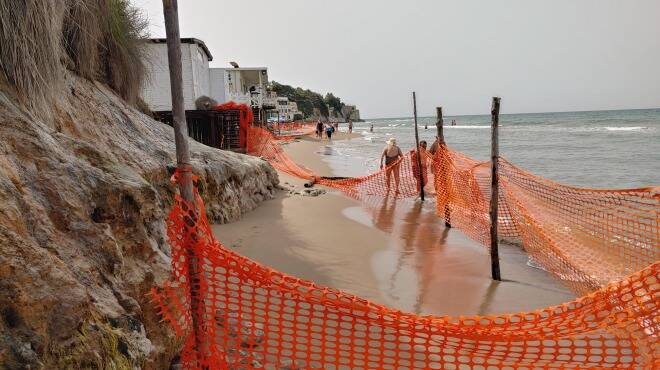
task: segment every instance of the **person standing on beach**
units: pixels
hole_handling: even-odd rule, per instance
[[[332,135],[335,129],[333,125],[329,123],[326,129],[326,133],[328,140],[331,140]]]
[[[417,155],[418,154],[416,148],[411,151],[411,162],[412,171],[416,181],[417,185],[417,191],[419,192],[421,188],[426,185],[428,176],[427,172],[427,168],[424,155],[421,158],[422,168],[421,179],[420,176],[420,171]],[[427,147],[427,142],[423,140],[419,142],[421,154],[425,152]]]
[[[320,119],[317,121],[316,132],[317,138],[322,139],[323,135],[323,130],[324,126]]]
[[[353,125],[352,121],[350,119],[348,122],[348,133],[352,133]]]
[[[373,122],[370,126],[370,132],[373,133],[373,127],[374,129],[373,124]]]
[[[395,193],[398,194],[399,192],[399,184],[400,176],[399,169],[400,163],[399,159],[403,157],[403,155],[400,148],[397,146],[395,138],[389,138],[386,143],[387,144],[382,153],[380,160],[380,168],[383,169],[383,159],[385,159],[385,168],[386,182],[387,194],[390,190],[391,175],[394,174],[395,189]]]

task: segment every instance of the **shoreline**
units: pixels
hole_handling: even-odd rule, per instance
[[[332,287],[399,310],[421,314],[446,315],[478,315],[527,311],[562,303],[574,299],[574,295],[544,271],[527,266],[527,255],[517,247],[503,244],[500,248],[503,281],[495,282],[490,279],[490,262],[487,250],[455,229],[447,229],[435,214],[434,203],[374,198],[357,201],[336,190],[316,185],[313,189],[322,189],[325,193],[315,197],[300,195],[304,181],[279,172],[280,183],[285,189],[278,192],[275,199],[266,202],[236,222],[213,226],[214,234],[226,247],[281,272],[325,286]],[[336,175],[326,157],[332,154],[331,143],[308,136],[283,146],[294,161],[322,175]],[[335,140],[351,141],[362,136],[356,131],[351,136],[339,131]]]

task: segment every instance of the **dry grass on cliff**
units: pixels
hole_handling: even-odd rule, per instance
[[[60,90],[66,68],[70,69],[84,77],[106,83],[131,104],[136,104],[144,73],[144,64],[140,54],[139,44],[146,35],[147,22],[140,12],[130,4],[129,0],[22,0],[0,0],[0,77],[15,88],[24,102],[34,107],[50,101]]]

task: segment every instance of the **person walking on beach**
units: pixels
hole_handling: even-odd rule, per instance
[[[418,154],[416,149],[411,149],[411,162],[412,171],[416,181],[417,187],[417,191],[419,192],[421,188],[426,185],[428,176],[426,163],[425,162],[425,158],[423,155],[421,158],[422,169],[421,178],[420,177],[420,170],[418,161],[417,156]],[[419,142],[421,154],[425,152],[427,147],[427,142],[423,140]]]
[[[320,119],[317,122],[316,128],[316,132],[317,138],[322,139],[323,135],[323,130],[324,126]]]
[[[352,121],[350,119],[348,122],[348,133],[352,133],[353,125]]]
[[[329,141],[330,140],[331,140],[332,135],[335,130],[334,126],[332,124],[328,124],[326,130],[326,135]]]
[[[374,129],[373,124],[373,122],[370,126],[370,132],[373,133],[373,127]]]
[[[386,182],[387,194],[390,190],[391,175],[394,174],[395,189],[395,193],[399,194],[399,183],[400,177],[399,168],[400,164],[399,159],[403,157],[401,149],[397,146],[395,138],[389,138],[386,143],[387,144],[382,153],[380,160],[380,168],[383,169],[383,158],[385,161],[385,168]]]

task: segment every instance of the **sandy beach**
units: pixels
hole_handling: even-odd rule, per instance
[[[490,263],[487,250],[455,229],[447,229],[435,213],[433,201],[398,200],[377,198],[356,201],[335,190],[317,186],[327,192],[318,196],[306,196],[298,193],[304,189],[302,180],[280,173],[280,183],[285,189],[280,191],[275,199],[266,202],[240,220],[229,224],[214,225],[214,234],[223,244],[241,254],[290,275],[342,290],[390,307],[420,314],[447,315],[480,315],[531,310],[568,301],[574,298],[573,294],[542,270],[527,266],[527,256],[517,247],[504,245],[500,246],[502,283],[490,280]],[[285,145],[285,149],[295,161],[325,176],[337,175],[323,158],[333,151],[326,148],[333,143],[311,137],[306,137]],[[359,141],[359,134],[340,133],[332,140]]]

